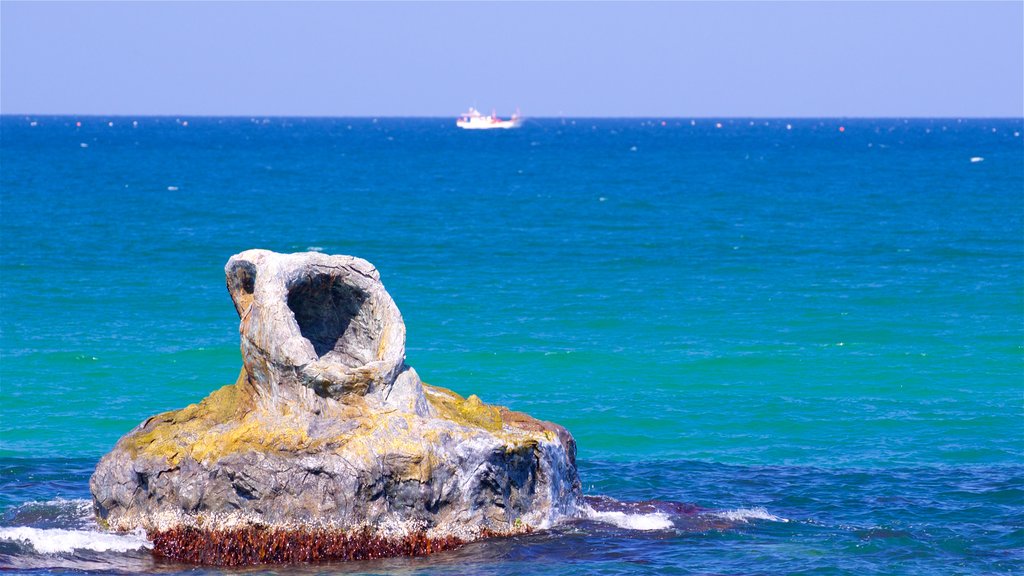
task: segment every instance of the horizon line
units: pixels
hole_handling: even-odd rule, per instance
[[[834,120],[872,120],[887,119],[898,120],[921,119],[951,120],[966,119],[1011,120],[1024,120],[1024,116],[985,115],[829,115],[786,116],[782,115],[726,115],[695,115],[689,116],[667,115],[580,116],[572,115],[556,115],[518,116],[525,120],[535,119],[542,120],[609,120],[626,119],[649,120]],[[339,119],[445,119],[458,118],[460,114],[444,115],[402,115],[380,114],[332,115],[314,114],[308,115],[294,114],[211,114],[145,113],[141,114],[121,113],[46,113],[0,112],[0,118],[9,117],[72,117],[95,118],[247,118]]]

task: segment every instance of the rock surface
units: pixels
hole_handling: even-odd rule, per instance
[[[575,443],[565,428],[424,383],[405,362],[405,324],[372,265],[359,258],[308,253],[286,255],[253,249],[232,257],[226,266],[227,286],[239,315],[243,367],[235,383],[215,391],[200,403],[151,417],[123,437],[99,463],[90,483],[96,515],[102,524],[116,530],[146,529],[154,540],[156,552],[192,561],[232,564],[295,559],[299,545],[280,545],[291,557],[260,553],[296,534],[312,543],[307,558],[374,557],[375,552],[352,543],[374,542],[380,554],[430,552],[484,536],[510,534],[543,527],[560,517],[577,512],[581,489],[575,466]],[[216,543],[216,555],[193,543],[199,533]]]

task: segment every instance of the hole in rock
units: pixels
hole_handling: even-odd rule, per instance
[[[232,272],[229,278],[233,291],[239,291],[249,295],[253,294],[255,286],[256,266],[248,262],[242,262],[233,267]]]
[[[235,263],[230,270],[227,279],[228,289],[231,294],[239,315],[242,315],[252,301],[255,287],[256,267],[251,262],[243,261]]]
[[[302,279],[290,288],[287,301],[298,325],[301,335],[311,342],[318,357],[336,361],[350,367],[358,367],[374,360],[381,331],[380,322],[373,314],[368,294],[357,288],[346,283],[342,277],[336,277],[325,274],[315,274]]]

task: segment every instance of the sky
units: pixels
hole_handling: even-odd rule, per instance
[[[764,2],[584,3],[126,2],[21,2],[0,2],[0,114],[158,115],[454,116],[472,105],[507,116],[518,107],[525,116],[814,117],[1024,116],[1024,2]]]

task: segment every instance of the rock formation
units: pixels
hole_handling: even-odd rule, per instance
[[[120,440],[99,463],[90,483],[97,520],[113,530],[146,529],[157,553],[194,562],[234,564],[427,553],[485,536],[513,534],[539,528],[578,509],[580,491],[572,436],[560,426],[423,383],[405,360],[405,324],[373,265],[355,257],[304,253],[287,255],[253,249],[232,257],[225,268],[228,288],[239,316],[243,367],[235,383],[215,391],[196,405],[150,417]]]

